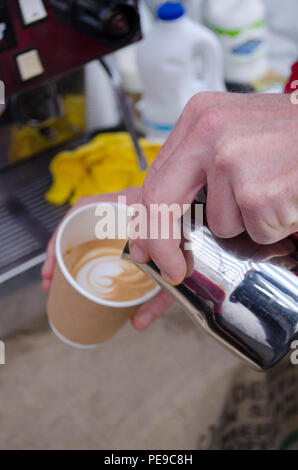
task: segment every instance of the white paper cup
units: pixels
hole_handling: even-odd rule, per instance
[[[155,296],[160,290],[159,286],[141,298],[135,300],[120,302],[101,299],[84,290],[74,279],[69,272],[64,262],[63,256],[69,249],[86,242],[97,240],[95,227],[99,219],[94,212],[99,205],[105,206],[112,205],[117,210],[122,222],[126,220],[128,207],[114,203],[95,203],[84,206],[73,212],[63,221],[58,231],[56,242],[56,257],[57,261],[47,306],[47,311],[50,325],[55,334],[63,341],[72,346],[88,349],[95,347],[114,336],[132,315],[138,310],[141,305]]]

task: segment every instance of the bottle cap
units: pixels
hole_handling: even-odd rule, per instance
[[[184,15],[185,11],[184,7],[183,6],[180,2],[167,2],[163,4],[158,8],[157,13],[158,18],[164,21],[169,21],[177,19]]]

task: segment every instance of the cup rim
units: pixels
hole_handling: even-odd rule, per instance
[[[93,208],[95,209],[99,205],[111,204],[115,207],[122,207],[126,209],[130,206],[110,201],[103,201],[105,202],[91,203],[83,206],[70,213],[62,222],[58,230],[55,244],[56,260],[65,278],[76,291],[89,300],[99,305],[122,308],[131,307],[140,305],[148,301],[157,295],[161,288],[159,285],[144,296],[140,298],[129,301],[111,301],[99,298],[84,290],[70,274],[65,264],[61,250],[61,242],[65,228],[70,222],[74,218],[80,213]]]

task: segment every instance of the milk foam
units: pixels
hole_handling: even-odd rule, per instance
[[[105,241],[95,240],[97,241],[88,242],[73,248],[65,255],[64,259],[69,271],[78,284],[85,290],[97,297],[108,300],[119,301],[127,301],[141,298],[155,288],[156,284],[134,264],[127,260],[121,259],[123,247],[123,241],[115,240],[109,240]]]
[[[77,282],[84,288],[87,290],[96,290],[100,296],[100,294],[112,293],[115,289],[115,279],[124,272],[128,268],[127,261],[119,259],[119,256],[105,256],[91,260],[84,265],[79,271],[76,277]]]

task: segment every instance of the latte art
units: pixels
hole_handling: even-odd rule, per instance
[[[121,240],[98,240],[85,243],[68,251],[64,258],[65,263],[70,272],[73,277],[82,288],[93,295],[102,299],[116,301],[127,301],[141,298],[156,287],[155,283],[144,273],[130,261],[121,259],[122,251],[124,247],[125,241]]]

